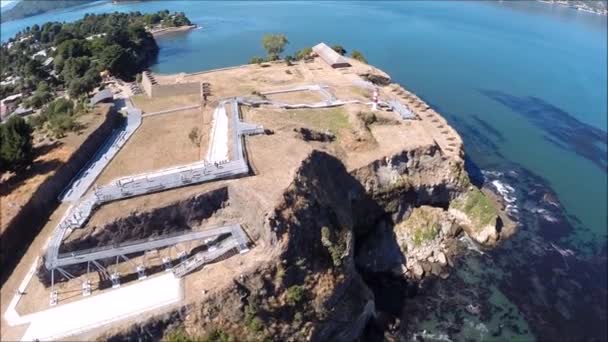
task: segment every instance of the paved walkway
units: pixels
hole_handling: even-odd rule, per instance
[[[29,315],[21,317],[24,322],[29,322],[30,324],[21,341],[31,341],[35,339],[44,340],[56,340],[68,336],[73,335],[113,322],[132,317],[151,310],[175,303],[181,300],[183,295],[180,280],[174,277],[173,273],[168,273],[114,290],[106,292]]]
[[[224,101],[222,102],[215,108],[213,115],[213,122],[210,137],[209,147],[206,159],[209,162],[213,163],[228,160],[228,128],[229,124]]]
[[[132,106],[131,101],[126,101],[127,107],[127,124],[122,128],[114,131],[104,144],[82,170],[76,176],[60,197],[62,202],[73,202],[79,200],[86,191],[90,188],[93,183],[105,168],[125,144],[127,141],[140,126],[142,121],[142,111]]]

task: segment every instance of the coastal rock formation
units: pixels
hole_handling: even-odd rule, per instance
[[[406,151],[376,160],[363,167],[348,172],[340,160],[325,152],[313,150],[296,171],[293,180],[272,212],[266,215],[265,225],[276,261],[263,265],[252,272],[236,277],[233,285],[222,292],[185,308],[186,313],[176,320],[174,314],[166,324],[165,334],[183,331],[190,336],[203,336],[220,332],[240,340],[272,339],[277,340],[350,341],[361,337],[369,320],[376,317],[375,294],[363,278],[364,273],[385,273],[415,281],[427,276],[447,277],[457,237],[464,231],[477,241],[488,244],[496,243],[496,228],[490,224],[498,221],[484,206],[483,194],[471,186],[461,160],[446,158],[436,145]],[[117,335],[113,338],[125,338],[145,328],[136,326],[126,335]]]

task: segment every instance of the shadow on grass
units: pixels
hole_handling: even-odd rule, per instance
[[[14,173],[5,181],[0,184],[0,196],[6,196],[8,195],[21,186],[29,179],[36,176],[48,174],[63,165],[62,161],[58,159],[51,159],[53,160],[39,161],[35,161],[30,167],[23,171],[18,171]],[[61,142],[55,141],[54,143],[42,145],[34,149],[34,159],[47,154],[63,145]]]

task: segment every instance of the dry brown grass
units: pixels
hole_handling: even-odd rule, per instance
[[[66,136],[56,141],[52,142],[45,141],[34,145],[35,153],[40,153],[36,157],[32,166],[27,170],[18,174],[8,174],[1,175],[0,188],[1,197],[0,214],[0,234],[7,227],[9,222],[19,211],[23,205],[29,201],[31,197],[42,183],[54,174],[72,155],[78,148],[88,137],[96,129],[103,123],[107,106],[104,105],[96,108],[92,113],[79,116],[78,121],[84,128],[78,132],[68,132]],[[36,132],[35,137],[41,135]]]
[[[251,121],[263,124],[264,126],[274,130],[286,130],[290,131],[292,128],[304,126],[323,131],[329,131],[339,136],[343,131],[351,128],[346,110],[342,107],[338,107],[319,109],[302,109],[286,110],[264,107],[256,109],[252,109],[248,111],[248,115]]]
[[[105,184],[115,178],[128,175],[152,171],[177,165],[190,163],[200,160],[201,150],[206,148],[208,128],[203,119],[203,111],[196,109],[156,116],[146,117],[139,128],[102,173],[98,179],[96,184]],[[194,126],[198,128],[202,135],[200,148],[187,137]]]
[[[200,104],[201,100],[199,94],[195,94],[191,95],[171,96],[150,98],[146,95],[138,95],[131,97],[132,100],[135,106],[141,109],[145,114],[171,109],[189,106],[191,105]]]
[[[267,95],[267,98],[271,100],[289,104],[310,103],[315,103],[320,102],[326,100],[318,91],[299,91],[297,92],[293,92]]]

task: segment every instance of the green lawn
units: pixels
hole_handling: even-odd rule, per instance
[[[335,108],[315,109],[296,109],[288,110],[287,115],[290,121],[308,126],[323,131],[328,130],[338,136],[342,130],[351,128],[346,111],[340,107]]]

